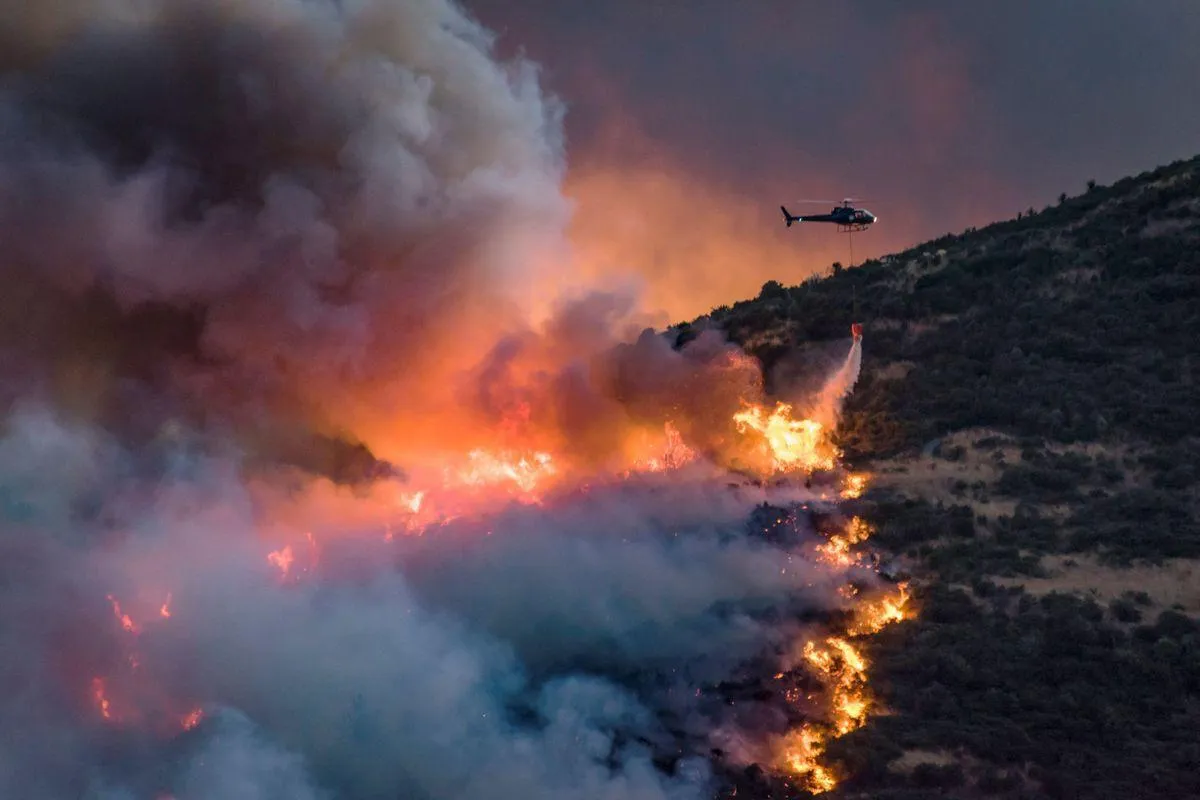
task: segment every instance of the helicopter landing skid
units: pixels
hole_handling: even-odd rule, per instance
[[[840,232],[847,233],[859,232],[866,231],[869,226],[865,224],[854,224],[846,225],[838,224],[836,229]]]

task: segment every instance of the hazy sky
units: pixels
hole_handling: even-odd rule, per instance
[[[1200,3],[1195,0],[1010,0],[986,3],[943,0],[812,2],[805,0],[607,0],[469,0],[467,6],[498,34],[501,52],[524,51],[543,66],[545,84],[567,102],[572,192],[580,201],[579,241],[603,260],[621,260],[649,280],[655,300],[681,314],[753,294],[767,277],[791,282],[849,256],[846,238],[825,227],[785,230],[777,206],[803,198],[859,197],[881,220],[874,230],[854,237],[856,260],[1053,202],[1060,192],[1078,193],[1089,179],[1106,182],[1200,152]]]

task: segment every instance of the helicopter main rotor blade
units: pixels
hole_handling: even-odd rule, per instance
[[[791,201],[795,203],[805,203],[828,204],[841,205],[864,201],[863,198],[848,197],[840,200],[814,199],[802,199]]]

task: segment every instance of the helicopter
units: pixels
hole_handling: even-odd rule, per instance
[[[834,223],[839,231],[849,233],[866,230],[871,225],[877,221],[878,217],[865,209],[852,207],[852,203],[857,201],[853,198],[845,198],[840,205],[835,205],[831,211],[827,214],[801,216],[791,214],[785,206],[780,206],[787,226],[791,227],[794,222],[813,222]],[[827,203],[835,201],[819,200],[803,200],[797,202],[810,203]]]

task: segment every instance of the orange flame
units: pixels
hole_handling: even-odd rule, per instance
[[[859,517],[853,517],[844,534],[837,534],[830,536],[829,540],[816,548],[820,559],[826,563],[843,568],[855,565],[861,560],[860,556],[852,552],[853,546],[866,541],[870,536],[872,532],[868,524]]]
[[[807,723],[783,739],[783,763],[788,770],[801,779],[808,791],[816,794],[828,791],[837,785],[837,777],[820,762],[830,740],[847,734],[862,727],[866,723],[872,704],[868,686],[867,660],[846,637],[830,636],[823,639],[806,641],[802,651],[804,660],[817,674],[831,692],[830,719],[825,723]],[[847,631],[850,636],[870,635],[893,623],[909,618],[907,585],[901,583],[895,596],[885,596],[873,602],[865,603],[856,609],[855,618]]]
[[[842,488],[841,495],[844,499],[856,499],[862,496],[866,488],[868,480],[870,476],[864,473],[849,473],[846,477]]]
[[[198,726],[204,716],[203,708],[196,708],[191,711],[180,720],[180,724],[183,730],[191,730]]]
[[[105,682],[103,678],[97,677],[92,679],[92,695],[101,714],[104,719],[109,720],[113,718],[109,699],[107,698]]]
[[[869,635],[909,616],[907,586],[901,585],[897,592],[868,599],[854,586],[844,586],[840,594],[854,605],[851,621],[841,633],[804,641],[799,652],[801,662],[819,678],[829,702],[824,718],[806,723],[783,738],[782,768],[798,778],[810,791],[818,793],[834,789],[840,778],[823,760],[830,741],[864,726],[874,706],[867,680],[868,663],[853,638]],[[463,444],[459,459],[440,459],[425,463],[426,472],[406,491],[383,495],[388,523],[387,538],[391,539],[392,522],[418,533],[433,521],[450,519],[491,503],[540,503],[549,491],[580,468],[568,455],[543,442],[527,441],[524,446],[480,447],[481,440]],[[793,406],[781,402],[770,408],[749,403],[731,416],[721,411],[723,431],[731,420],[745,442],[755,446],[771,473],[810,472],[835,469],[841,454],[832,441],[830,427],[820,421],[793,417]],[[628,475],[638,472],[668,472],[701,458],[674,425],[667,421],[659,432],[639,427],[640,439],[623,441],[619,463],[608,463],[606,475]],[[870,526],[858,517],[816,549],[822,562],[842,569],[862,564],[854,548],[872,536]],[[307,531],[308,559],[298,537],[265,555],[268,563],[288,582],[316,565],[320,548],[314,535]],[[169,712],[158,721],[173,731],[194,729],[205,717],[200,707],[180,715],[190,704],[168,704]],[[857,498],[865,492],[870,475],[863,472],[845,475],[840,491],[842,498]],[[115,719],[104,678],[92,680],[92,696],[104,719]],[[137,634],[137,626],[110,594],[114,614],[124,630]],[[128,721],[141,705],[117,692],[122,719]],[[163,620],[172,617],[170,592],[157,611]],[[526,403],[517,422],[527,423],[530,412]],[[795,688],[785,690],[792,702],[802,699]]]
[[[267,556],[267,561],[280,570],[282,577],[286,578],[288,576],[294,557],[291,545],[289,544],[278,550],[270,552]]]
[[[812,726],[806,725],[786,735],[784,742],[785,749],[784,764],[787,769],[802,780],[805,786],[811,793],[818,794],[832,790],[837,784],[837,779],[829,769],[821,764],[819,760],[825,749],[827,743],[825,737]]]
[[[663,425],[663,437],[660,443],[647,449],[653,452],[649,455],[634,459],[632,468],[626,475],[636,472],[664,472],[678,469],[698,458],[696,451],[687,445],[678,429],[669,421]]]
[[[107,598],[111,603],[114,615],[120,623],[124,630],[136,634],[138,631],[136,625],[128,614],[123,613],[119,602],[113,595],[109,594]]]
[[[529,455],[519,455],[511,453],[494,453],[481,449],[475,449],[468,453],[469,464],[454,474],[452,480],[474,487],[511,483],[525,495],[532,497],[535,491],[558,472],[550,454],[545,452],[535,452]]]
[[[780,402],[773,411],[769,412],[761,406],[751,404],[741,411],[735,414],[733,418],[739,432],[752,431],[762,436],[769,451],[772,470],[776,472],[832,470],[840,453],[830,442],[827,431],[821,423],[810,419],[792,419],[792,405]]]
[[[888,593],[871,600],[859,600],[844,636],[830,636],[805,642],[801,652],[804,660],[830,692],[829,715],[827,721],[806,723],[782,739],[782,767],[798,778],[805,788],[814,795],[827,792],[838,786],[838,776],[822,761],[830,740],[843,736],[865,725],[873,705],[868,686],[868,661],[848,638],[870,635],[910,616],[908,584],[900,584],[895,593]],[[817,437],[820,431],[815,423],[798,428],[786,418],[787,408],[781,404],[771,419],[761,415],[748,415],[746,424],[765,433],[771,441],[777,464],[801,463],[821,465],[827,452],[830,465],[840,454],[825,440]],[[873,532],[869,524],[860,517],[853,517],[842,533],[833,535],[817,549],[821,561],[843,569],[861,563],[861,557],[853,551],[854,546],[865,542]],[[869,477],[865,472],[846,476],[841,493],[843,498],[859,497],[865,491]],[[838,592],[851,601],[858,597],[859,589],[847,584]],[[802,435],[790,438],[786,435],[798,430]]]
[[[894,596],[884,595],[874,601],[862,604],[855,609],[855,618],[847,631],[851,636],[861,636],[874,634],[893,623],[902,621],[912,616],[908,604],[910,597],[907,583],[897,585],[897,591]]]

